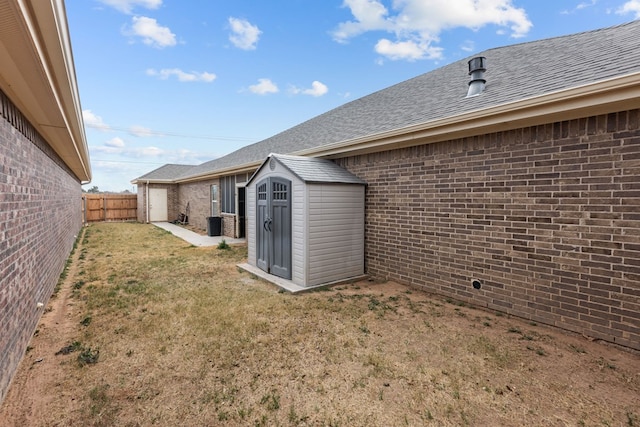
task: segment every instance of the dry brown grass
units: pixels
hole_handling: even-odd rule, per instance
[[[0,414],[0,425],[146,426],[151,425],[327,426],[512,425],[629,426],[640,425],[640,358],[634,354],[548,328],[464,306],[392,283],[366,282],[293,296],[237,270],[235,265],[246,258],[246,249],[195,248],[154,226],[135,224],[96,224],[89,227],[79,245],[68,276],[45,316]],[[67,354],[53,354],[67,345],[74,349]],[[66,331],[54,333],[65,322],[70,325]]]

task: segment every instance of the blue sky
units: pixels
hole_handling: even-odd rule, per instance
[[[84,188],[96,186],[103,191],[134,191],[129,181],[166,163],[199,164],[273,135],[342,104],[489,48],[611,26],[640,18],[640,0],[271,0],[66,0],[66,8],[94,180]]]

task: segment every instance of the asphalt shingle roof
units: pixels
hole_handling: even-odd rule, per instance
[[[194,165],[166,164],[157,169],[150,172],[135,179],[140,181],[151,180],[149,181],[158,180],[165,180],[170,181],[194,168]]]
[[[242,148],[225,156],[185,170],[174,178],[182,179],[263,160],[271,153],[291,154],[304,150],[428,122],[482,109],[600,81],[640,71],[640,20],[617,26],[570,35],[490,49],[345,104],[264,140]],[[485,76],[487,81],[485,91],[479,96],[466,98],[468,83],[468,60],[478,56],[486,57],[487,70]]]

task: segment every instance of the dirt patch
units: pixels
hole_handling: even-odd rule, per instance
[[[234,267],[246,258],[246,249],[195,248],[154,227],[137,224],[97,224],[89,227],[62,288],[49,304],[0,412],[0,426],[106,425],[304,425],[361,426],[478,425],[535,426],[594,425],[631,426],[640,424],[640,358],[637,354],[571,334],[433,296],[395,283],[363,282],[292,296]]]

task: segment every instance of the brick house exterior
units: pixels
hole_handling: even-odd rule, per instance
[[[204,180],[204,181],[193,183],[187,183],[176,186],[179,191],[179,206],[185,207],[189,204],[189,223],[194,226],[203,230],[207,229],[206,217],[211,216],[211,185],[219,185],[219,180]]]
[[[65,9],[61,1],[33,3],[28,11],[14,1],[1,0],[0,13],[4,27],[14,30],[1,35],[4,49],[0,54],[0,168],[0,326],[0,403],[3,400],[47,302],[51,295],[82,226],[81,184],[89,181],[91,176],[87,149],[74,74],[70,46],[53,43],[38,51],[40,41],[31,39],[31,34],[39,34],[48,40],[69,40],[65,17],[58,14]],[[22,73],[26,68],[32,72]]]
[[[401,282],[435,293],[640,350],[640,98],[640,21],[572,35],[490,49],[343,105],[274,136],[171,177],[176,186],[219,178],[221,184],[230,176],[254,171],[271,153],[318,157],[331,159],[367,183],[365,206],[365,270],[369,275]]]
[[[372,275],[416,286],[426,291],[603,339],[636,349],[640,348],[640,147],[640,110],[636,110],[600,115],[401,149],[341,158],[335,161],[367,182],[365,236],[367,272]],[[474,280],[480,283],[480,289],[473,288]]]

